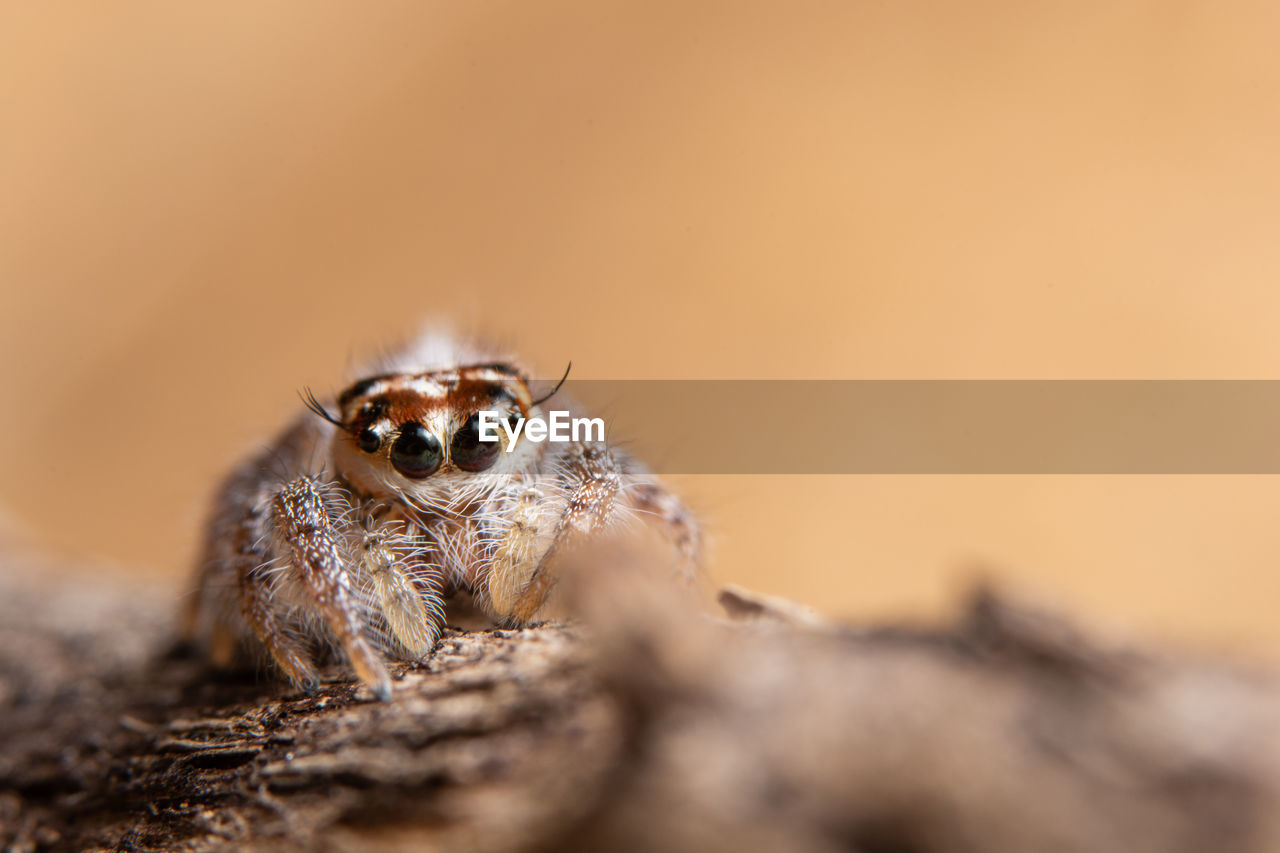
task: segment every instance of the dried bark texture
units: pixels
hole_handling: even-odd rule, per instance
[[[825,625],[795,606],[732,591],[721,596],[734,621],[711,619],[679,604],[664,588],[632,579],[581,583],[573,601],[582,622],[517,630],[450,630],[427,665],[397,668],[394,701],[379,704],[334,671],[317,696],[303,697],[266,678],[222,678],[167,650],[172,601],[102,590],[51,591],[0,580],[0,838],[14,850],[627,850],[927,853],[934,851],[1263,851],[1280,849],[1280,685],[1274,676],[1228,665],[1095,645],[1057,618],[976,595],[951,626],[863,630]]]

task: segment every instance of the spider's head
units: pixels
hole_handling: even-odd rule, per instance
[[[384,374],[363,379],[343,391],[337,399],[338,415],[333,415],[311,397],[307,406],[337,427],[333,456],[338,472],[359,489],[384,498],[396,493],[435,502],[479,473],[518,474],[535,466],[539,448],[517,438],[514,448],[503,428],[489,431],[498,441],[481,441],[479,412],[487,411],[511,422],[532,415],[538,402],[532,399],[525,377],[507,364],[482,364],[444,370]]]

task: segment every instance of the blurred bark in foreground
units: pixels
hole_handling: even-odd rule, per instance
[[[304,697],[266,679],[219,677],[166,650],[173,602],[121,590],[44,587],[15,577],[45,574],[37,560],[11,555],[0,577],[0,840],[14,850],[623,850],[926,853],[930,851],[1260,851],[1280,849],[1280,686],[1274,676],[1228,665],[1097,645],[1058,618],[976,594],[952,624],[932,629],[825,626],[794,606],[729,591],[721,596],[728,621],[687,611],[657,587],[629,580],[576,585],[581,626],[449,632],[429,664],[399,669],[394,701],[378,704],[335,672],[316,696]]]

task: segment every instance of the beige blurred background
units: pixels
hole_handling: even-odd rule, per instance
[[[569,358],[582,378],[1280,378],[1280,51],[1280,5],[1260,2],[502,2],[13,3],[0,4],[0,372],[0,503],[23,534],[63,551],[106,557],[92,571],[141,578],[181,598],[205,500],[220,471],[296,411],[298,387],[334,388],[350,359],[435,317],[508,339],[551,374]],[[685,477],[679,485],[713,528],[715,577],[798,598],[837,615],[931,614],[947,603],[975,567],[1142,633],[1280,656],[1280,480],[1273,477],[864,477]]]

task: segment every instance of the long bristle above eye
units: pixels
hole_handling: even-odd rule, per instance
[[[563,376],[551,391],[545,395],[531,403],[531,407],[539,405],[549,399],[557,393],[567,379],[572,367],[572,362],[570,361]]]
[[[299,394],[308,409],[326,421],[345,431],[347,428],[342,422],[329,413],[327,409],[319,402],[310,388],[304,388]]]

